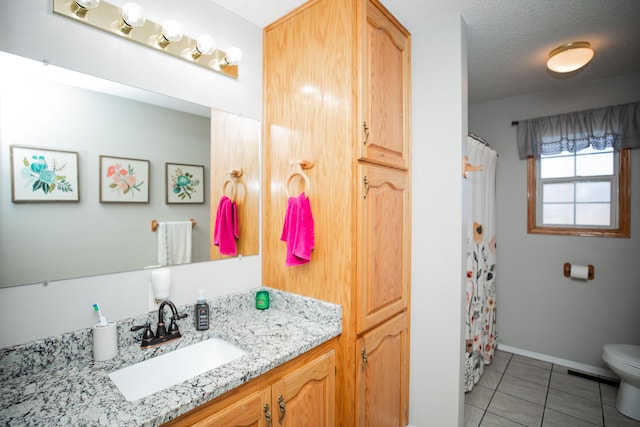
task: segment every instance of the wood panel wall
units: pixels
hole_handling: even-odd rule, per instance
[[[263,183],[263,279],[264,285],[336,303],[343,305],[343,333],[338,339],[337,351],[336,402],[337,425],[355,425],[355,314],[352,308],[355,297],[355,250],[356,238],[355,205],[356,168],[354,140],[360,137],[360,128],[356,125],[358,113],[357,46],[361,41],[356,22],[358,13],[362,13],[359,1],[311,1],[281,20],[264,29],[264,99],[263,142],[264,146]],[[314,159],[314,167],[305,171],[311,182],[310,201],[315,223],[315,247],[309,264],[293,267],[285,266],[286,245],[280,240],[287,203],[284,185],[290,170],[290,160]]]
[[[238,211],[239,237],[236,242],[239,255],[258,255],[260,234],[259,221],[260,186],[260,125],[259,121],[219,110],[213,109],[211,113],[210,187],[210,226],[211,234],[209,242],[211,260],[227,258],[230,256],[220,254],[218,247],[213,244],[213,239],[218,203],[223,194],[223,184],[230,178],[226,172],[233,169],[242,169],[242,176],[236,178],[236,200]],[[227,197],[231,193],[229,184],[226,188]]]

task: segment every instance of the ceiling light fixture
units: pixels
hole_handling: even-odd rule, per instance
[[[551,51],[547,63],[547,68],[552,71],[558,73],[568,73],[580,69],[590,62],[594,55],[594,51],[591,47],[589,42],[580,41],[565,44]]]

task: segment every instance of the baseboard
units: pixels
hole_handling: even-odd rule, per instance
[[[613,372],[607,369],[595,366],[585,364],[544,354],[518,348],[503,344],[498,344],[498,349],[507,352],[559,365],[578,371],[608,378],[615,379],[619,378]]]

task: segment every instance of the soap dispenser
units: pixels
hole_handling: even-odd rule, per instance
[[[199,331],[208,330],[209,328],[209,306],[204,298],[204,294],[203,290],[199,290],[199,296],[196,303],[195,308],[195,329]]]

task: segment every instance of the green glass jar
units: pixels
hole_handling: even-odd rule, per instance
[[[269,308],[270,297],[269,296],[269,292],[265,290],[261,290],[256,293],[256,308],[260,310],[264,310]]]

